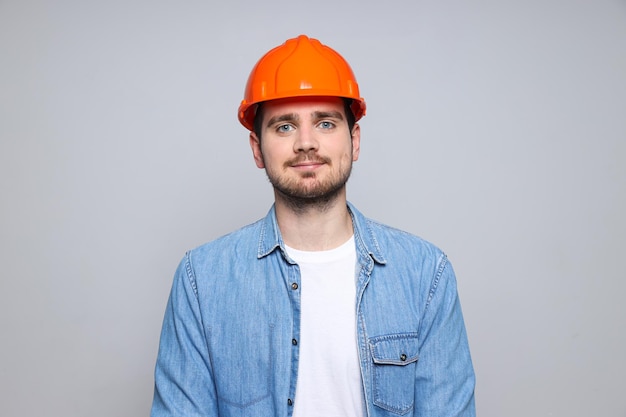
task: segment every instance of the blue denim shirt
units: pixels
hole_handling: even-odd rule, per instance
[[[155,390],[151,417],[180,416],[264,417],[292,415],[298,372],[300,327],[300,275],[298,265],[287,257],[273,207],[264,219],[188,252],[178,267],[166,309],[155,373]],[[445,254],[428,242],[402,231],[369,220],[348,203],[352,217],[357,255],[356,281],[357,291],[356,300],[358,351],[368,417],[414,416],[431,417],[475,416],[474,395],[475,379],[453,270]]]

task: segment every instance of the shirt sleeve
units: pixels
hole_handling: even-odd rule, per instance
[[[446,256],[442,254],[439,260],[437,270],[431,284],[429,294],[420,327],[420,346],[419,361],[425,365],[416,367],[415,402],[414,416],[422,417],[475,417],[475,403],[474,398],[475,376],[469,350],[468,341],[457,290],[456,279],[453,269]]]
[[[218,415],[215,389],[205,333],[203,328],[197,293],[196,283],[189,254],[187,254],[177,269],[166,309],[160,338],[160,342],[155,371],[155,389],[151,413],[151,417],[163,417],[178,416],[193,417],[198,416],[209,417]]]

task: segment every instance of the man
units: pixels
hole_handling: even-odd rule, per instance
[[[274,190],[275,203],[264,219],[187,253],[176,273],[165,315],[155,374],[156,384],[152,417],[171,416],[293,416],[416,416],[431,417],[474,416],[474,375],[452,267],[440,249],[412,235],[369,220],[346,200],[346,183],[360,151],[360,128],[357,122],[365,113],[365,105],[349,65],[338,53],[303,34],[266,53],[252,70],[239,111],[239,120],[250,131],[249,140],[256,166],[265,170]]]

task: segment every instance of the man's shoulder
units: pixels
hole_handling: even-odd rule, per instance
[[[417,280],[410,280],[410,282],[424,282],[427,286],[433,276],[438,276],[445,267],[450,263],[444,251],[434,244],[411,232],[367,218],[366,222],[368,231],[371,235],[367,249],[379,263],[385,264],[387,272],[393,274],[404,274],[408,277],[421,277]]]
[[[365,216],[352,206],[351,209],[355,215],[355,219],[358,226],[360,237],[368,251],[374,255],[374,258],[384,263],[399,263],[424,262],[438,264],[443,261],[446,257],[445,253],[437,246],[429,241],[414,233],[379,221]]]
[[[263,218],[212,240],[204,243],[190,250],[189,254],[193,256],[200,256],[215,253],[236,251],[237,252],[245,251],[246,248],[254,249],[258,246],[258,242],[263,221]]]
[[[375,219],[366,218],[367,224],[376,240],[382,244],[387,244],[408,249],[415,248],[432,251],[440,253],[441,249],[431,242],[412,232],[374,220]]]

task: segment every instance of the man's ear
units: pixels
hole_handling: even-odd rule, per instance
[[[250,132],[249,139],[250,146],[253,154],[253,157],[257,167],[261,169],[265,168],[265,166],[262,153],[261,148],[260,140],[254,132]]]
[[[359,156],[360,150],[360,127],[358,123],[355,123],[352,130],[351,135],[352,147],[353,157],[353,161],[357,161]]]

